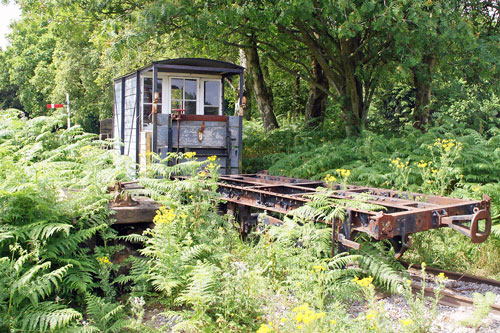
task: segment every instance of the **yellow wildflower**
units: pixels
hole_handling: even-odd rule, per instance
[[[359,279],[356,277],[355,279],[351,280],[359,285],[359,286],[367,288],[372,288],[373,286],[372,284],[373,280],[373,279],[370,275],[369,277],[361,279]]]
[[[196,152],[188,152],[184,154],[184,157],[188,159],[190,159],[194,157],[195,155],[196,157]]]
[[[198,175],[201,177],[206,177],[207,175],[208,174],[204,171],[200,171]]]
[[[210,155],[207,159],[209,160],[207,161],[214,162],[217,158],[217,156],[213,155],[211,157]]]
[[[175,219],[176,215],[173,209],[169,209],[164,206],[161,206],[158,211],[157,209],[156,215],[152,221],[156,224],[169,224]]]
[[[336,181],[337,179],[333,176],[329,174],[327,174],[325,178],[325,182],[328,184],[330,184]]]
[[[102,265],[107,264],[111,264],[111,263],[108,257],[106,256],[102,256],[104,257],[98,257],[97,260]]]
[[[347,178],[348,177],[351,175],[351,171],[348,169],[336,169],[336,172],[343,177]]]
[[[209,163],[208,166],[209,169],[215,169],[218,165],[215,163]]]
[[[424,169],[425,168],[429,165],[427,164],[429,163],[421,161],[420,163],[417,163],[418,168]]]
[[[326,314],[325,312],[316,313],[314,310],[310,309],[308,304],[306,303],[299,307],[295,307],[292,311],[297,313],[293,319],[296,323],[300,326],[299,324],[303,323],[307,325],[313,321],[323,318]]]
[[[443,281],[447,279],[447,278],[443,272],[442,272],[438,274],[438,280]]]
[[[366,315],[366,319],[369,320],[373,319],[374,318],[375,318],[378,313],[377,311],[369,311]]]
[[[288,318],[282,317],[284,318],[281,318],[280,322],[281,320],[281,323],[286,323],[287,319]]]
[[[265,324],[261,324],[261,325],[257,331],[257,333],[268,333],[272,331],[271,327],[269,327],[269,326]]]
[[[413,320],[412,320],[408,318],[407,319],[401,320],[401,319],[399,320],[402,325],[406,327],[407,326],[412,325],[414,323]]]
[[[330,319],[330,323],[333,325],[336,325],[336,321],[332,319],[331,321]]]
[[[315,272],[317,273],[321,271],[325,271],[327,269],[321,265],[320,266],[314,265],[313,268],[313,272],[312,270],[313,274]]]

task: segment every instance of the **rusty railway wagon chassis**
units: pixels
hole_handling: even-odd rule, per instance
[[[263,222],[272,224],[281,223],[279,216],[285,215],[312,200],[307,196],[315,193],[318,187],[330,187],[333,191],[332,198],[361,201],[382,206],[385,210],[369,211],[353,208],[347,203],[345,207],[346,212],[344,221],[335,221],[332,225],[332,254],[336,246],[342,251],[352,248],[359,249],[360,244],[353,239],[357,233],[365,233],[375,240],[389,240],[393,246],[396,253],[396,257],[400,257],[411,244],[411,234],[422,231],[444,227],[449,227],[469,237],[473,243],[481,243],[488,237],[491,229],[490,198],[484,195],[482,200],[460,199],[352,185],[345,186],[340,184],[328,185],[324,182],[260,174],[244,174],[220,176],[218,191],[227,203],[227,211],[235,215],[240,223],[241,231],[245,236],[257,223],[258,214],[251,211],[268,212]],[[361,200],[359,194],[363,194]]]

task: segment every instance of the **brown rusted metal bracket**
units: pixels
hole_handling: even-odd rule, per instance
[[[172,109],[172,111],[178,113],[176,114],[172,114],[172,118],[173,120],[177,120],[177,153],[179,153],[180,141],[180,125],[182,118],[182,113],[185,112],[185,109]]]
[[[339,234],[338,237],[338,241],[343,245],[350,248],[358,250],[360,249],[361,245],[357,242],[347,239],[343,234]]]
[[[203,141],[203,135],[205,128],[205,124],[203,120],[201,123],[200,130],[198,132],[198,141],[201,142]]]
[[[489,212],[483,209],[474,208],[474,214],[465,215],[461,215],[441,217],[441,224],[445,225],[465,235],[471,239],[472,243],[480,243],[485,241],[489,235],[491,231],[492,220]],[[478,223],[482,220],[486,221],[485,222],[484,231],[480,232]],[[470,222],[470,227],[463,225],[463,224]]]

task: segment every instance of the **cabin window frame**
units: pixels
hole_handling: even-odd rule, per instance
[[[202,78],[193,76],[175,75],[169,75],[168,78],[167,83],[168,81],[167,90],[167,98],[168,102],[166,106],[167,108],[166,113],[168,114],[172,114],[172,100],[171,91],[172,80],[176,79],[180,79],[184,80],[184,87],[185,85],[185,80],[196,80],[196,101],[195,99],[196,110],[195,114],[199,116],[200,90],[200,83],[201,79]],[[184,90],[184,95],[181,101],[185,101],[185,92]],[[192,100],[187,100],[190,101],[194,101]]]
[[[214,82],[218,83],[218,101],[219,99],[218,110],[217,115],[223,115],[222,112],[222,105],[223,101],[222,90],[222,84],[223,84],[221,79],[211,78],[202,78],[200,81],[200,89],[202,93],[201,92],[200,103],[200,110],[199,110],[201,115],[205,115],[205,107],[215,107],[211,105],[205,105],[205,82]]]
[[[152,130],[152,122],[150,121],[146,123],[144,121],[144,114],[145,106],[153,105],[153,95],[152,98],[151,103],[145,103],[145,99],[144,84],[145,80],[148,79],[153,80],[152,76],[147,75],[141,77],[140,88],[140,122],[142,130]],[[162,90],[161,91],[161,103],[158,103],[158,113],[165,113],[165,99],[166,93],[165,95],[166,89],[165,84],[166,78],[158,76],[158,81],[161,81]]]
[[[185,73],[164,73],[160,72],[157,79],[162,81],[162,103],[159,103],[158,108],[158,112],[164,114],[172,114],[171,109],[172,98],[171,97],[171,85],[172,79],[187,79],[196,80],[197,84],[196,85],[197,89],[196,94],[196,115],[204,115],[205,107],[204,101],[205,95],[204,83],[208,81],[218,82],[219,86],[218,97],[219,95],[218,115],[223,115],[222,77],[217,75],[204,75]],[[146,131],[152,130],[152,122],[144,123],[144,113],[145,105],[152,105],[152,103],[144,103],[144,83],[145,79],[152,79],[152,75],[150,73],[141,76],[140,85],[140,111],[141,119],[140,126],[141,130]]]

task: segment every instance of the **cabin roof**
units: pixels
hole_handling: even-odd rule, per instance
[[[157,68],[159,72],[181,73],[200,74],[210,74],[221,75],[225,77],[236,75],[243,73],[244,67],[231,63],[222,61],[203,58],[178,58],[176,59],[169,59],[153,62],[149,65],[139,69],[141,74],[150,71],[155,67]],[[116,80],[134,75],[138,72],[133,72],[115,79]]]

